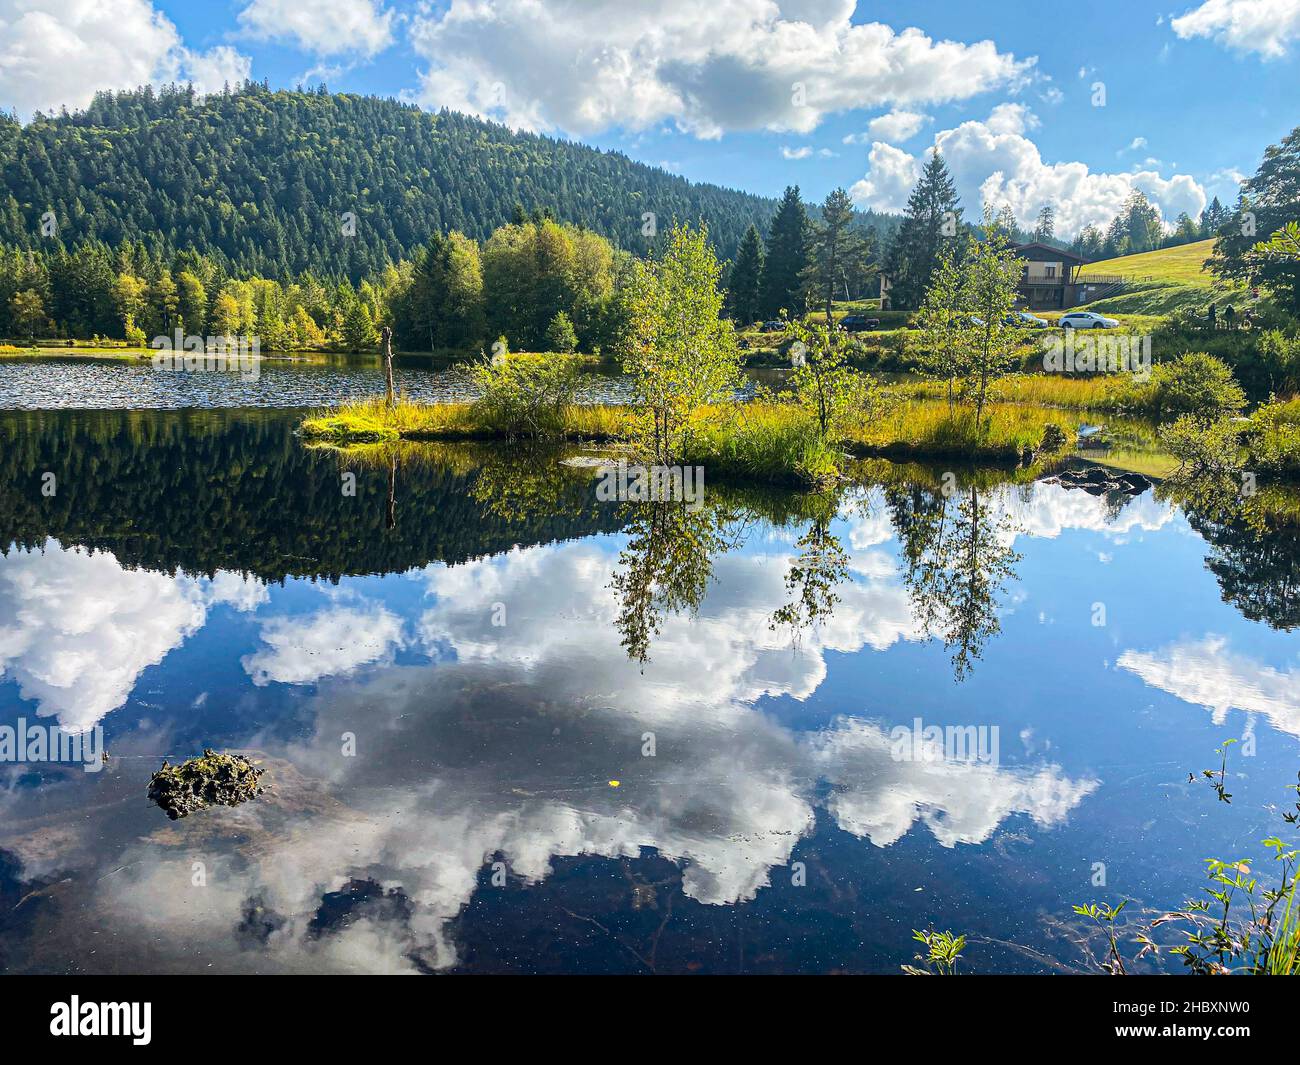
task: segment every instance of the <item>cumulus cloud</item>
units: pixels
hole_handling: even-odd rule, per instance
[[[1036,144],[1026,134],[1038,121],[1022,104],[1003,104],[996,107],[986,121],[971,120],[937,134],[932,145],[944,155],[968,214],[977,214],[984,203],[996,209],[1009,204],[1021,224],[1031,224],[1044,204],[1054,207],[1057,235],[1071,237],[1090,223],[1104,229],[1134,190],[1143,192],[1168,222],[1184,211],[1196,218],[1208,200],[1203,187],[1189,175],[1163,177],[1157,170],[1145,169],[1114,173],[1093,171],[1083,162],[1045,163]],[[867,174],[850,191],[859,204],[881,210],[899,210],[920,170],[923,159],[884,144],[873,144]]]
[[[175,26],[146,0],[0,0],[0,106],[13,107],[24,117],[37,110],[85,107],[97,91],[129,89],[148,83],[191,80],[200,92],[215,91],[226,81],[240,82],[250,74],[250,60],[226,45],[199,54],[185,47]]]
[[[323,677],[343,675],[387,657],[402,644],[402,622],[396,615],[376,603],[354,606],[335,604],[308,616],[272,617],[263,621],[260,636],[265,646],[240,661],[255,685],[262,686],[272,682],[299,684],[313,683]]]
[[[413,21],[412,38],[415,51],[430,62],[417,96],[422,103],[496,117],[516,127],[591,133],[614,127],[641,129],[666,120],[701,138],[716,138],[728,131],[762,129],[808,133],[828,114],[852,109],[955,101],[1026,80],[1035,62],[1000,52],[991,41],[968,43],[934,40],[915,28],[898,31],[879,23],[853,25],[854,0],[731,0],[703,6],[693,0],[664,0],[649,7],[616,0],[452,0],[445,10],[424,9]]]
[[[1300,0],[1206,0],[1201,5],[1170,21],[1170,26],[1181,39],[1209,38],[1235,51],[1245,53],[1256,52],[1268,60],[1286,56],[1292,42],[1300,37]]]
[[[930,120],[930,116],[916,112],[896,109],[869,122],[866,134],[851,134],[843,138],[844,144],[858,144],[876,141],[893,142],[901,142],[910,139]]]
[[[159,662],[205,622],[206,610],[203,585],[193,580],[122,567],[111,553],[64,548],[51,540],[39,551],[14,550],[0,560],[0,671],[16,679],[21,696],[38,701],[38,716],[57,716],[61,726],[70,731],[85,731],[126,702],[142,670]]]
[[[1026,105],[1012,102],[1005,102],[995,106],[986,122],[987,128],[995,134],[1022,134],[1041,125],[1038,118]]]
[[[1211,633],[1199,640],[1185,640],[1151,652],[1125,651],[1118,660],[1118,665],[1137,675],[1148,684],[1168,692],[1185,701],[1211,709],[1214,724],[1222,725],[1230,708],[1263,714],[1277,730],[1300,736],[1300,669],[1279,670],[1230,648],[1226,638]]]
[[[864,206],[886,212],[900,212],[905,208],[909,195],[921,172],[921,161],[904,150],[884,142],[873,142],[868,157],[868,172],[864,178],[854,183],[849,192],[853,199]]]
[[[352,53],[368,57],[376,55],[393,42],[394,11],[384,9],[377,0],[314,0],[310,4],[294,0],[253,0],[238,15],[240,26],[251,36],[258,39],[287,40],[316,55],[331,56]]]
[[[251,59],[227,45],[215,47],[204,53],[195,53],[183,48],[174,58],[174,65],[169,65],[168,70],[175,73],[162,79],[191,83],[199,94],[204,95],[219,92],[226,86],[236,86],[248,79],[251,73]]]

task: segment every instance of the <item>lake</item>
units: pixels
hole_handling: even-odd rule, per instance
[[[305,355],[230,362],[221,370],[156,369],[148,357],[39,356],[0,357],[0,409],[98,409],[275,408],[329,407],[347,400],[385,394],[385,374],[379,357],[328,355]],[[411,399],[428,402],[449,402],[471,399],[477,394],[463,366],[427,356],[405,356],[395,359],[395,387]],[[588,375],[590,401],[619,402],[628,392],[621,377],[595,373]]]
[[[306,447],[293,431],[298,415],[233,392],[171,410],[0,410],[0,725],[102,734],[107,762],[0,764],[0,969],[9,972],[896,972],[913,958],[912,930],[932,925],[970,937],[962,968],[979,972],[1078,972],[1093,948],[1070,906],[1106,900],[1163,913],[1201,887],[1205,858],[1256,858],[1292,803],[1300,745],[1300,544],[1294,532],[1146,493],[1118,498],[1005,474],[864,462],[844,492],[814,498],[707,483],[704,507],[598,502],[592,470],[551,449],[415,444],[349,455]],[[171,821],[145,797],[150,774],[209,748],[255,752],[269,789],[254,801]],[[0,367],[0,396],[56,407],[76,383],[62,363]],[[154,406],[116,366],[88,378],[103,406]],[[1226,803],[1199,777],[1230,738]],[[293,395],[323,406],[322,379],[294,379]]]

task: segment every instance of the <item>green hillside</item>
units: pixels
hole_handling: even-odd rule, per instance
[[[320,275],[375,276],[387,262],[408,255],[435,233],[456,229],[480,241],[511,218],[518,204],[594,230],[627,249],[645,250],[644,214],[652,212],[661,231],[675,219],[707,222],[720,255],[730,257],[751,221],[764,229],[776,206],[769,198],[687,180],[620,155],[561,140],[524,133],[452,112],[433,114],[394,100],[320,92],[273,91],[251,83],[235,91],[200,98],[184,88],[101,94],[85,112],[39,117],[25,126],[0,112],[0,245],[50,249],[52,240],[42,233],[41,216],[53,211],[59,242],[70,248],[95,239],[113,247],[136,240],[157,254],[189,249],[215,257],[232,270],[281,277],[310,269]],[[343,233],[344,212],[355,214],[355,234]]]
[[[1136,278],[1146,278],[1186,285],[1197,285],[1208,288],[1214,281],[1213,275],[1201,268],[1213,250],[1214,238],[1188,244],[1090,263],[1081,269],[1080,274],[1119,275]]]
[[[1184,310],[1203,309],[1217,293],[1226,297],[1233,289],[1215,288],[1216,280],[1213,274],[1202,268],[1216,241],[1208,240],[1090,263],[1080,269],[1079,276],[1118,275],[1131,280],[1125,291],[1090,303],[1087,308],[1105,313],[1161,315]]]

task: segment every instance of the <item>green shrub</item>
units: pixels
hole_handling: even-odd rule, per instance
[[[572,322],[567,314],[562,310],[556,313],[549,324],[545,336],[546,345],[549,351],[561,353],[572,353],[577,349],[578,339]]]
[[[1172,424],[1161,429],[1159,436],[1161,445],[1180,462],[1175,475],[1180,477],[1234,474],[1240,467],[1240,444],[1241,426],[1228,419],[1209,420],[1185,413]]]
[[[572,355],[516,354],[479,362],[470,368],[472,380],[481,393],[474,405],[474,415],[484,425],[508,435],[544,437],[558,435],[562,430],[566,410],[577,401],[580,388],[580,359]]]
[[[1300,397],[1289,401],[1269,403],[1256,411],[1246,432],[1246,445],[1249,457],[1249,465],[1252,470],[1270,476],[1294,480],[1300,479]]]
[[[1246,397],[1228,365],[1212,355],[1199,352],[1184,355],[1172,362],[1155,366],[1150,381],[1132,384],[1125,404],[1158,418],[1175,418],[1184,414],[1193,414],[1206,419],[1239,413],[1246,406]]]

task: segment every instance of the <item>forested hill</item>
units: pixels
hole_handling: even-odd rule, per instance
[[[721,256],[731,257],[751,221],[766,229],[776,201],[712,185],[696,184],[617,154],[547,137],[513,132],[502,126],[447,111],[435,115],[394,100],[317,92],[275,91],[254,84],[201,99],[186,88],[101,94],[86,111],[39,118],[24,126],[0,114],[0,244],[49,248],[50,238],[41,234],[42,214],[53,211],[59,240],[68,248],[94,238],[112,245],[138,240],[159,253],[191,248],[223,259],[231,271],[281,276],[306,270],[361,279],[425,243],[433,233],[456,229],[480,240],[511,219],[517,205],[591,228],[627,249],[644,250],[643,213],[653,212],[661,229],[674,219],[707,221]],[[344,212],[355,213],[355,236],[345,236]]]

